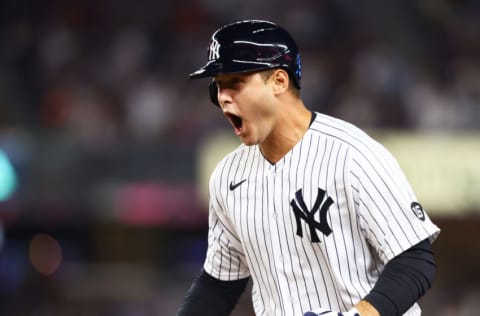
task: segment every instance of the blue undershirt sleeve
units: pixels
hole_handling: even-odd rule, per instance
[[[382,316],[395,316],[404,314],[431,286],[436,270],[436,266],[430,242],[428,240],[424,240],[397,256],[387,263],[384,269],[372,290],[364,299],[374,306],[378,310]]]
[[[182,304],[177,312],[177,316],[198,316],[202,315],[217,316],[225,316],[230,315],[238,300],[244,291],[249,280],[248,278],[232,281],[222,281],[215,278],[206,273],[204,269],[202,268],[199,274],[193,282]]]

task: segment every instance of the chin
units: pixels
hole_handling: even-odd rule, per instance
[[[244,145],[248,146],[257,145],[258,143],[258,141],[255,141],[251,139],[245,138],[241,138],[241,142],[242,141]]]
[[[253,142],[242,141],[245,146],[252,146],[257,144]]]

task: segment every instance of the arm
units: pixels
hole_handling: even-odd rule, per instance
[[[230,314],[247,285],[249,278],[249,271],[243,251],[243,247],[232,223],[224,206],[222,192],[228,185],[227,181],[223,181],[222,172],[225,162],[225,157],[216,167],[212,173],[209,183],[209,216],[208,247],[204,264],[198,275],[194,280],[187,294],[177,312],[177,316],[200,316],[204,315],[215,316],[225,316]]]
[[[230,314],[247,285],[249,278],[232,281],[222,281],[215,278],[206,273],[203,267],[194,281],[177,313],[177,316],[197,316],[201,315],[220,316],[226,316]]]
[[[366,297],[355,306],[362,316],[379,316],[401,315],[405,312],[430,288],[435,274],[436,267],[430,242],[425,240],[410,248],[388,262],[372,290]]]
[[[349,192],[354,202],[358,205],[359,222],[364,232],[364,237],[385,264],[384,268],[370,293],[357,304],[358,309],[363,312],[362,316],[375,315],[401,315],[407,310],[430,288],[436,269],[435,263],[430,242],[438,236],[440,230],[430,219],[421,207],[417,209],[418,203],[412,188],[394,157],[382,146],[377,143],[371,143],[372,151],[366,149],[363,155],[358,154],[353,157],[349,166],[351,177],[347,179],[352,188]],[[409,249],[405,249],[405,245],[411,245]],[[416,240],[413,245],[410,240]]]
[[[424,240],[394,258],[386,264],[375,285],[368,295],[358,303],[348,312],[340,313],[327,310],[323,310],[319,313],[306,312],[304,316],[322,315],[327,316],[333,315],[356,316],[395,316],[404,314],[430,287],[435,273],[436,267],[429,240]]]

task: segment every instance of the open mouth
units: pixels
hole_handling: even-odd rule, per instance
[[[237,134],[241,132],[243,125],[243,121],[241,117],[233,114],[231,113],[225,113],[225,114],[230,122],[234,129]]]

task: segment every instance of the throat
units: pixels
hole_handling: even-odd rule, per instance
[[[272,133],[266,140],[259,145],[261,154],[272,164],[275,164],[279,161],[301,141],[307,132],[315,118],[315,113],[308,112],[303,123],[296,126],[284,127],[289,125],[288,124],[284,124],[282,129]]]
[[[273,165],[279,161],[289,152],[290,152],[300,139],[296,140],[298,141],[292,142],[284,142],[286,141],[276,143],[276,142],[271,143],[267,141],[259,145],[260,151],[266,160],[268,161]]]
[[[271,164],[275,164],[279,161],[297,145],[303,138],[309,129],[315,118],[315,114],[305,109],[297,119],[293,119],[289,118],[278,124],[276,129],[273,130],[269,137],[259,144],[259,147],[262,154]]]

